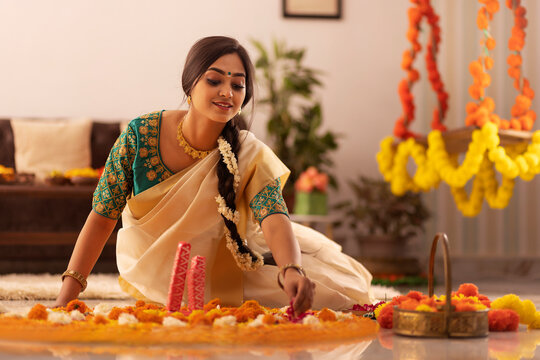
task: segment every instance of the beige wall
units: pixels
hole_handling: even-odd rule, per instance
[[[325,71],[325,87],[318,95],[322,101],[326,127],[343,134],[340,148],[335,157],[337,173],[343,190],[333,195],[334,200],[346,198],[349,193],[344,181],[362,173],[378,176],[375,154],[380,140],[391,133],[394,121],[401,113],[396,85],[404,75],[400,68],[401,54],[408,46],[406,38],[408,0],[343,0],[343,19],[337,20],[284,19],[281,15],[281,0],[159,0],[153,1],[129,0],[1,0],[0,42],[2,51],[0,58],[0,117],[23,116],[89,116],[99,118],[133,118],[150,110],[180,108],[182,96],[179,80],[184,57],[190,46],[200,37],[217,34],[235,36],[256,56],[248,40],[254,38],[269,44],[273,37],[285,39],[289,45],[308,48],[306,64]],[[448,123],[452,127],[462,126],[467,95],[466,90],[471,81],[466,66],[478,53],[475,19],[478,4],[472,0],[433,0],[442,17],[443,39],[440,69],[450,94],[450,108]],[[459,251],[466,253],[471,226],[477,236],[487,239],[491,233],[484,218],[465,222],[452,206],[447,190],[429,196],[430,204],[437,212],[429,231],[447,231],[453,234]],[[540,6],[537,1],[523,0],[529,8],[529,25],[525,66],[534,87],[540,94],[540,75],[537,65],[540,61],[539,34]],[[417,120],[413,128],[421,132],[428,131],[433,97],[425,81],[413,90],[418,99]],[[497,19],[498,65],[505,63],[504,50],[508,38],[511,19],[506,12]],[[493,86],[494,95],[501,98],[497,107],[507,117],[511,93],[510,82],[504,80]],[[259,107],[252,130],[264,139],[264,108]],[[527,224],[523,242],[536,242],[536,227]],[[526,187],[520,185],[517,199],[528,199],[527,193],[536,193],[529,183]],[[497,211],[497,218],[512,216]],[[503,65],[497,68],[500,75],[505,73]],[[487,241],[480,249],[490,249]],[[423,54],[417,63],[423,67]],[[540,110],[536,99],[534,106],[539,114]],[[495,81],[504,77],[494,74]]]

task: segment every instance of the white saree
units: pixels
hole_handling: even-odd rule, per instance
[[[134,297],[162,304],[166,303],[171,272],[178,242],[191,243],[191,255],[206,256],[206,273],[205,302],[219,296],[224,305],[237,306],[244,300],[253,299],[266,306],[279,307],[289,304],[286,295],[277,285],[276,279],[278,270],[276,266],[265,265],[256,271],[243,273],[236,265],[232,256],[225,246],[223,221],[217,210],[215,198],[218,194],[216,168],[220,156],[217,148],[210,155],[159,184],[129,199],[122,215],[123,228],[119,231],[117,241],[117,258],[121,287]],[[302,251],[302,263],[310,279],[316,283],[314,309],[328,307],[336,310],[349,308],[354,304],[372,303],[370,291],[371,275],[362,265],[341,252],[341,247],[323,235],[309,228],[293,223],[293,231]],[[268,147],[254,137],[252,133],[242,131],[240,135],[242,144],[238,159],[241,180],[237,195],[237,207],[241,215],[241,221],[238,227],[241,238],[247,238],[249,247],[260,253],[269,251],[260,228],[249,207],[250,200],[267,185],[279,177],[284,185],[289,174],[288,170]],[[188,298],[185,290],[184,301]]]

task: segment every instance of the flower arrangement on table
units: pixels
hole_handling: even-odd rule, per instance
[[[5,183],[11,183],[15,182],[15,172],[13,168],[0,165],[0,184]]]
[[[77,185],[95,185],[99,179],[103,172],[104,167],[98,169],[94,169],[90,167],[84,168],[76,168],[68,170],[64,172],[56,170],[51,171],[46,179],[45,177],[45,182],[51,185],[68,185],[72,184]]]
[[[304,215],[325,215],[328,213],[327,204],[327,190],[329,179],[327,174],[320,172],[316,168],[312,166],[300,174],[300,175],[295,184],[295,200],[294,213]]]
[[[413,4],[408,13],[410,26],[407,35],[412,47],[403,54],[402,68],[407,72],[407,77],[400,82],[399,92],[404,114],[395,122],[394,135],[403,141],[396,145],[392,136],[382,140],[380,152],[376,155],[380,170],[395,195],[402,195],[408,191],[427,191],[437,187],[442,180],[449,185],[458,209],[466,216],[478,216],[485,198],[490,207],[501,209],[507,206],[513,194],[515,180],[518,176],[527,182],[540,172],[540,132],[529,133],[537,116],[531,108],[534,93],[527,78],[523,77],[521,52],[525,44],[526,12],[519,0],[506,0],[506,6],[514,14],[514,24],[508,46],[512,52],[507,59],[509,76],[514,79],[514,87],[519,92],[511,109],[511,119],[502,119],[495,111],[495,101],[485,95],[485,89],[491,84],[491,78],[487,71],[493,67],[494,60],[491,54],[497,43],[490,32],[489,23],[500,9],[499,0],[478,0],[482,4],[477,17],[477,25],[484,35],[481,43],[484,54],[470,63],[469,70],[473,78],[473,83],[469,88],[469,94],[475,100],[467,104],[465,124],[468,128],[464,131],[447,131],[443,123],[448,108],[446,92],[436,65],[436,57],[440,42],[439,18],[434,12],[429,0],[410,0]],[[421,140],[419,135],[410,131],[409,127],[414,118],[415,106],[411,88],[419,78],[418,72],[412,65],[417,53],[422,48],[417,39],[421,21],[425,16],[431,28],[427,49],[426,61],[432,88],[437,92],[438,106],[433,112],[432,130],[427,137],[427,143]],[[457,153],[450,154],[447,150],[453,140],[462,140],[471,137],[463,162],[459,166]],[[417,166],[416,174],[410,175],[406,168],[410,155]],[[471,194],[466,194],[465,185],[474,177]],[[496,170],[503,176],[499,186],[496,177]]]
[[[530,300],[521,300],[516,294],[508,294],[491,302],[488,297],[479,293],[477,285],[469,283],[460,285],[458,291],[452,293],[451,304],[455,312],[489,310],[488,314],[489,328],[490,331],[517,331],[519,324],[527,325],[529,329],[540,329],[540,311],[536,311],[534,303]],[[446,295],[429,297],[417,291],[410,291],[407,295],[397,296],[390,301],[380,305],[374,310],[374,314],[381,327],[389,329],[393,327],[393,318],[394,306],[407,310],[434,312],[441,311],[446,302]]]

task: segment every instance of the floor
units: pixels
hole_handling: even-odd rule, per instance
[[[455,339],[433,339],[405,337],[393,334],[391,330],[381,329],[375,338],[360,339],[356,342],[344,344],[320,344],[292,349],[284,348],[232,348],[196,347],[184,348],[172,347],[164,348],[108,347],[102,344],[89,347],[81,344],[71,344],[67,346],[40,344],[13,344],[0,342],[0,359],[71,359],[75,360],[102,359],[134,360],[145,359],[182,360],[209,359],[276,359],[299,360],[324,359],[332,360],[345,359],[508,359],[540,359],[540,351],[535,350],[540,341],[540,330],[528,331],[525,326],[520,326],[519,331],[510,333],[491,333],[487,338]],[[510,292],[515,293],[523,299],[531,299],[540,310],[540,284],[521,280],[490,281],[477,282],[480,292],[493,299]],[[7,308],[23,308],[30,303],[23,301],[2,302]],[[104,300],[86,301],[92,306]],[[442,287],[437,287],[435,293],[440,294],[444,291]],[[400,289],[403,293],[409,289]]]

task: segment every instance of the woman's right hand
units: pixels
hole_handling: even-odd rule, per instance
[[[55,303],[53,306],[53,308],[66,306],[70,301],[76,299],[79,295],[81,290],[81,286],[79,282],[70,276],[66,276],[63,281],[62,286]]]
[[[75,270],[86,277],[91,271],[100,255],[103,248],[115,227],[117,220],[108,219],[91,210],[83,228],[80,233],[76,243],[70,260],[67,269]],[[61,289],[55,303],[54,307],[64,306],[70,301],[76,299],[79,295],[82,288],[80,283],[75,279],[67,275],[64,279]]]

